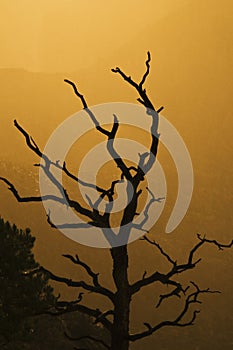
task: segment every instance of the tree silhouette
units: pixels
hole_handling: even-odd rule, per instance
[[[86,183],[69,171],[65,162],[62,165],[49,159],[47,155],[43,154],[36,142],[20,124],[15,120],[14,125],[24,137],[27,145],[41,160],[41,164],[34,164],[41,167],[48,178],[56,187],[62,197],[52,195],[21,197],[14,185],[7,178],[0,178],[14,195],[18,202],[38,202],[52,200],[64,204],[68,203],[73,210],[87,218],[88,224],[100,229],[111,245],[110,251],[112,260],[112,275],[115,286],[115,291],[110,290],[99,281],[99,274],[77,256],[63,255],[74,264],[83,268],[91,279],[92,283],[88,283],[82,280],[77,281],[61,276],[56,275],[43,267],[39,267],[40,271],[46,272],[52,280],[86,291],[102,295],[112,303],[112,309],[103,312],[98,308],[94,309],[82,304],[82,294],[80,293],[78,299],[70,302],[57,301],[56,308],[50,311],[55,315],[78,310],[94,318],[96,323],[100,323],[109,331],[111,340],[108,345],[100,339],[96,339],[87,335],[86,338],[99,343],[105,348],[113,350],[128,350],[130,343],[149,336],[164,327],[186,327],[194,324],[199,311],[196,307],[201,303],[200,296],[207,293],[219,293],[208,288],[202,289],[194,281],[185,287],[177,278],[185,272],[194,269],[201,260],[195,256],[202,246],[207,245],[215,246],[219,249],[229,248],[233,246],[233,241],[228,244],[223,244],[197,234],[197,242],[190,251],[186,260],[181,262],[172,259],[158,243],[145,235],[142,239],[155,248],[168,263],[167,271],[163,273],[157,270],[147,276],[145,272],[140,279],[132,283],[129,282],[128,271],[128,244],[117,246],[113,245],[120,236],[129,237],[132,228],[135,227],[134,220],[138,212],[139,199],[142,192],[142,184],[148,173],[156,162],[159,142],[158,128],[159,124],[159,114],[163,108],[156,109],[149,98],[144,85],[150,72],[151,55],[148,51],[146,63],[146,69],[139,84],[117,67],[111,71],[118,75],[139,94],[137,101],[145,107],[147,115],[151,120],[150,136],[151,138],[149,151],[139,155],[138,165],[134,166],[129,166],[116,150],[114,144],[119,126],[118,116],[114,115],[114,122],[110,130],[100,125],[97,118],[89,107],[85,98],[78,90],[75,84],[66,78],[65,82],[71,86],[75,94],[81,102],[85,112],[92,121],[97,131],[107,138],[107,150],[121,173],[121,178],[114,180],[109,188],[104,188],[91,184]],[[156,305],[158,309],[163,302],[175,296],[181,299],[182,303],[180,310],[175,317],[163,321],[156,324],[150,324],[144,321],[144,331],[132,334],[129,329],[130,305],[133,297],[147,286],[157,283],[169,286],[169,292],[160,296]],[[66,176],[80,185],[89,186],[99,193],[99,199],[94,203],[88,197],[89,207],[83,206],[79,201],[72,199],[70,195],[56,179],[51,171],[53,167],[60,169]],[[126,179],[133,190],[131,199],[128,186],[127,188],[128,203],[124,209],[121,220],[118,238],[111,231],[111,210],[117,183]],[[144,230],[143,226],[147,218],[149,206],[156,201],[160,202],[163,198],[155,198],[154,194],[147,188],[151,199],[145,211],[145,219],[136,227],[140,230]],[[99,211],[99,204],[106,199],[106,212]],[[60,227],[53,223],[49,214],[46,221],[53,227]]]
[[[47,310],[55,301],[53,294],[53,289],[48,284],[48,276],[41,270],[34,274],[25,276],[23,272],[29,271],[38,270],[39,265],[35,260],[32,251],[35,239],[30,233],[29,229],[23,230],[19,230],[15,225],[11,225],[0,218],[0,307],[0,335],[7,339],[9,339],[22,329],[22,322],[28,317]]]

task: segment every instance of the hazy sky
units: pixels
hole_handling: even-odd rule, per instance
[[[156,22],[167,16],[175,10],[189,4],[190,0],[148,0],[144,1],[134,0],[125,1],[121,0],[108,1],[104,0],[97,1],[93,0],[43,0],[39,1],[23,0],[1,0],[1,16],[0,31],[1,53],[0,67],[22,68],[34,71],[64,71],[81,69],[89,64],[93,64],[98,60],[109,55],[110,53],[118,50],[130,41],[136,42],[139,47],[143,44],[142,30],[151,24],[156,25]]]

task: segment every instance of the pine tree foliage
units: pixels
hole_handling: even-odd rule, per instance
[[[35,239],[31,234],[30,229],[22,230],[0,218],[0,334],[8,339],[20,329],[23,320],[30,316],[40,313],[47,309],[55,300],[52,287],[48,285],[48,279],[45,273],[39,270],[34,274],[25,274],[24,272],[38,268],[39,264],[35,260],[32,250],[34,245]]]

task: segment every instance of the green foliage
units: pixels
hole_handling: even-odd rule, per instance
[[[43,312],[46,308],[54,302],[53,290],[48,284],[48,278],[43,272],[39,271],[33,274],[25,274],[26,271],[30,271],[39,267],[39,264],[35,261],[32,249],[34,245],[35,239],[31,234],[29,229],[24,230],[18,229],[15,225],[11,225],[0,218],[0,335],[8,339],[12,338],[15,334],[23,331],[22,326],[26,322],[22,322],[28,317]]]

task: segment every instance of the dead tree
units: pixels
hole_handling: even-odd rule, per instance
[[[154,246],[167,261],[168,265],[167,272],[163,273],[156,270],[150,275],[144,273],[141,279],[130,284],[128,276],[128,244],[111,248],[112,266],[112,275],[116,289],[115,293],[100,283],[99,274],[77,256],[63,255],[73,263],[83,268],[91,279],[93,283],[88,283],[82,280],[77,281],[56,275],[46,269],[42,268],[49,275],[50,279],[88,292],[99,294],[109,299],[112,305],[112,309],[105,311],[101,311],[97,308],[93,309],[82,304],[82,292],[77,300],[68,302],[61,302],[57,301],[56,310],[52,311],[56,316],[67,312],[80,311],[94,318],[96,323],[100,323],[109,331],[111,340],[109,344],[100,339],[96,339],[88,335],[79,339],[89,338],[89,340],[97,342],[105,348],[113,350],[128,350],[130,343],[149,336],[153,334],[163,327],[186,327],[194,324],[199,310],[195,307],[201,303],[200,296],[206,293],[219,293],[219,291],[212,291],[208,289],[202,289],[193,281],[188,286],[184,286],[176,279],[184,272],[195,268],[201,259],[195,259],[196,253],[204,245],[213,245],[220,249],[229,248],[233,245],[233,241],[228,244],[222,244],[216,241],[198,235],[196,244],[189,253],[186,261],[179,263],[171,258],[158,243],[147,236],[142,237],[147,243]],[[128,166],[121,156],[117,153],[114,144],[119,125],[118,117],[114,114],[114,122],[110,131],[100,125],[96,117],[88,106],[86,99],[78,90],[75,84],[69,80],[64,80],[72,87],[75,94],[81,102],[84,109],[93,122],[96,130],[107,138],[107,149],[113,160],[121,172],[121,179],[116,179],[108,189],[94,185],[95,190],[99,193],[99,203],[103,198],[107,199],[107,206],[111,208],[115,191],[115,185],[123,178],[127,179],[133,189],[132,198],[124,209],[122,215],[119,234],[129,235],[132,226],[128,226],[127,230],[122,228],[129,223],[133,225],[135,216],[137,212],[139,198],[142,192],[140,186],[148,173],[155,163],[158,151],[159,139],[158,127],[159,123],[159,113],[163,108],[156,109],[149,98],[144,85],[150,72],[151,55],[148,51],[145,72],[140,82],[136,82],[119,68],[112,69],[112,72],[118,75],[139,94],[137,101],[145,107],[148,116],[151,120],[151,128],[150,133],[151,139],[149,153],[140,154],[137,167]],[[51,167],[57,167],[69,178],[78,183],[83,184],[81,180],[68,170],[65,161],[63,165],[56,162],[51,161],[41,150],[29,133],[15,120],[14,125],[24,137],[27,145],[43,162],[34,165],[41,166],[50,180],[65,194],[65,198],[53,196],[35,196],[21,197],[16,188],[8,179],[1,177],[0,180],[6,184],[19,203],[53,200],[62,203],[68,202],[70,207],[80,214],[86,216],[90,224],[103,231],[107,228],[111,230],[109,210],[102,214],[98,209],[98,205],[88,207],[81,205],[78,201],[71,199],[69,193],[64,189],[62,184],[58,184],[51,171]],[[160,295],[157,305],[157,309],[165,300],[175,296],[181,298],[183,302],[180,310],[175,318],[165,320],[157,324],[144,323],[145,329],[138,333],[132,334],[129,328],[130,304],[133,297],[146,286],[157,283],[170,286],[169,293]],[[161,198],[155,198],[148,188],[151,198],[150,203],[161,200]],[[48,214],[47,221],[52,227],[56,227]],[[143,229],[143,223],[138,228]]]

